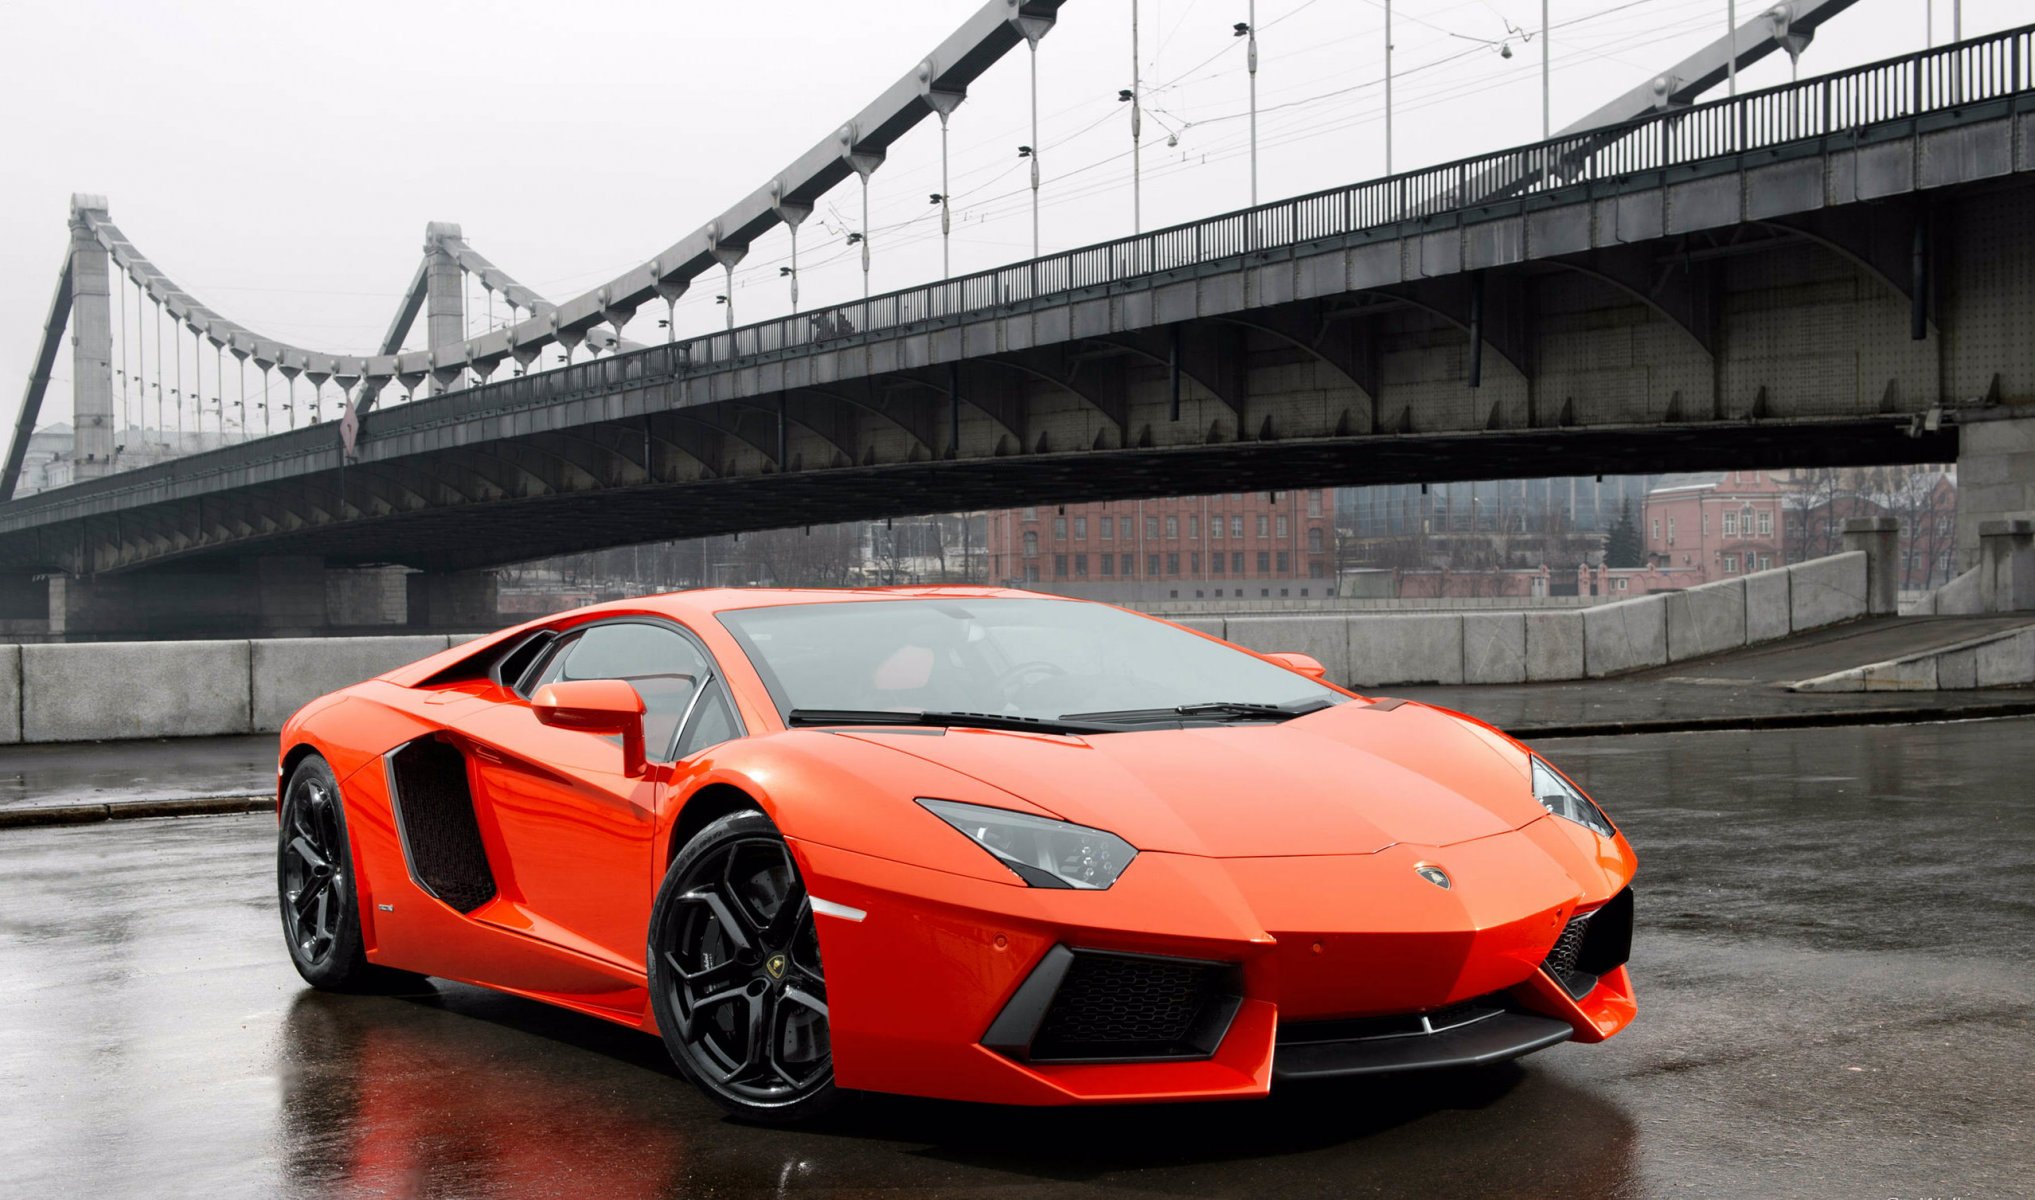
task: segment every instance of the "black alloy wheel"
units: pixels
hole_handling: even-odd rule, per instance
[[[343,807],[337,783],[327,762],[313,755],[300,762],[288,779],[280,815],[277,864],[278,890],[282,922],[293,965],[307,982],[318,988],[337,991],[385,990],[417,985],[421,977],[370,965],[366,958]]]
[[[676,857],[659,892],[649,932],[648,973],[653,1005],[666,1045],[680,1068],[723,1106],[740,1115],[780,1124],[806,1120],[836,1104],[825,984],[810,899],[786,843],[765,815],[747,810],[718,819],[701,831]]]

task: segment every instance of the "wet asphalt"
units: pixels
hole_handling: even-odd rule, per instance
[[[812,1195],[1175,1196],[1642,1196],[2021,1197],[2035,1190],[2035,720],[1558,740],[1546,749],[1604,802],[1640,850],[1637,1024],[1603,1046],[1565,1045],[1496,1070],[1295,1089],[1262,1102],[1075,1111],[1025,1111],[870,1097],[824,1128],[786,1132],[733,1123],[675,1076],[654,1039],[518,1000],[452,984],[402,997],[340,997],[308,992],[286,963],[273,904],[273,818],[220,816],[0,832],[0,1195],[591,1197]]]

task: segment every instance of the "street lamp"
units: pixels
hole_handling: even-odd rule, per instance
[[[1257,204],[1257,120],[1256,81],[1258,58],[1255,18],[1255,0],[1249,0],[1246,22],[1235,23],[1232,36],[1247,38],[1247,72],[1249,83],[1250,204],[1254,209]]]

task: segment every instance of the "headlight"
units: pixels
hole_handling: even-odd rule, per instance
[[[922,797],[917,802],[987,851],[1032,887],[1109,889],[1138,851],[1116,835],[1097,829],[1001,809]]]
[[[1532,760],[1532,778],[1535,797],[1551,813],[1585,826],[1606,837],[1614,836],[1615,829],[1599,807],[1561,776],[1535,756]]]

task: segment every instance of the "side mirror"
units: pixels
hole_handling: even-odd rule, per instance
[[[1294,652],[1273,652],[1263,655],[1268,659],[1291,670],[1316,680],[1326,680],[1326,669],[1320,661],[1306,654]]]
[[[539,688],[530,702],[539,723],[558,728],[576,730],[605,736],[620,734],[623,742],[624,774],[633,778],[647,771],[643,728],[644,702],[634,687],[621,679],[558,681]]]

